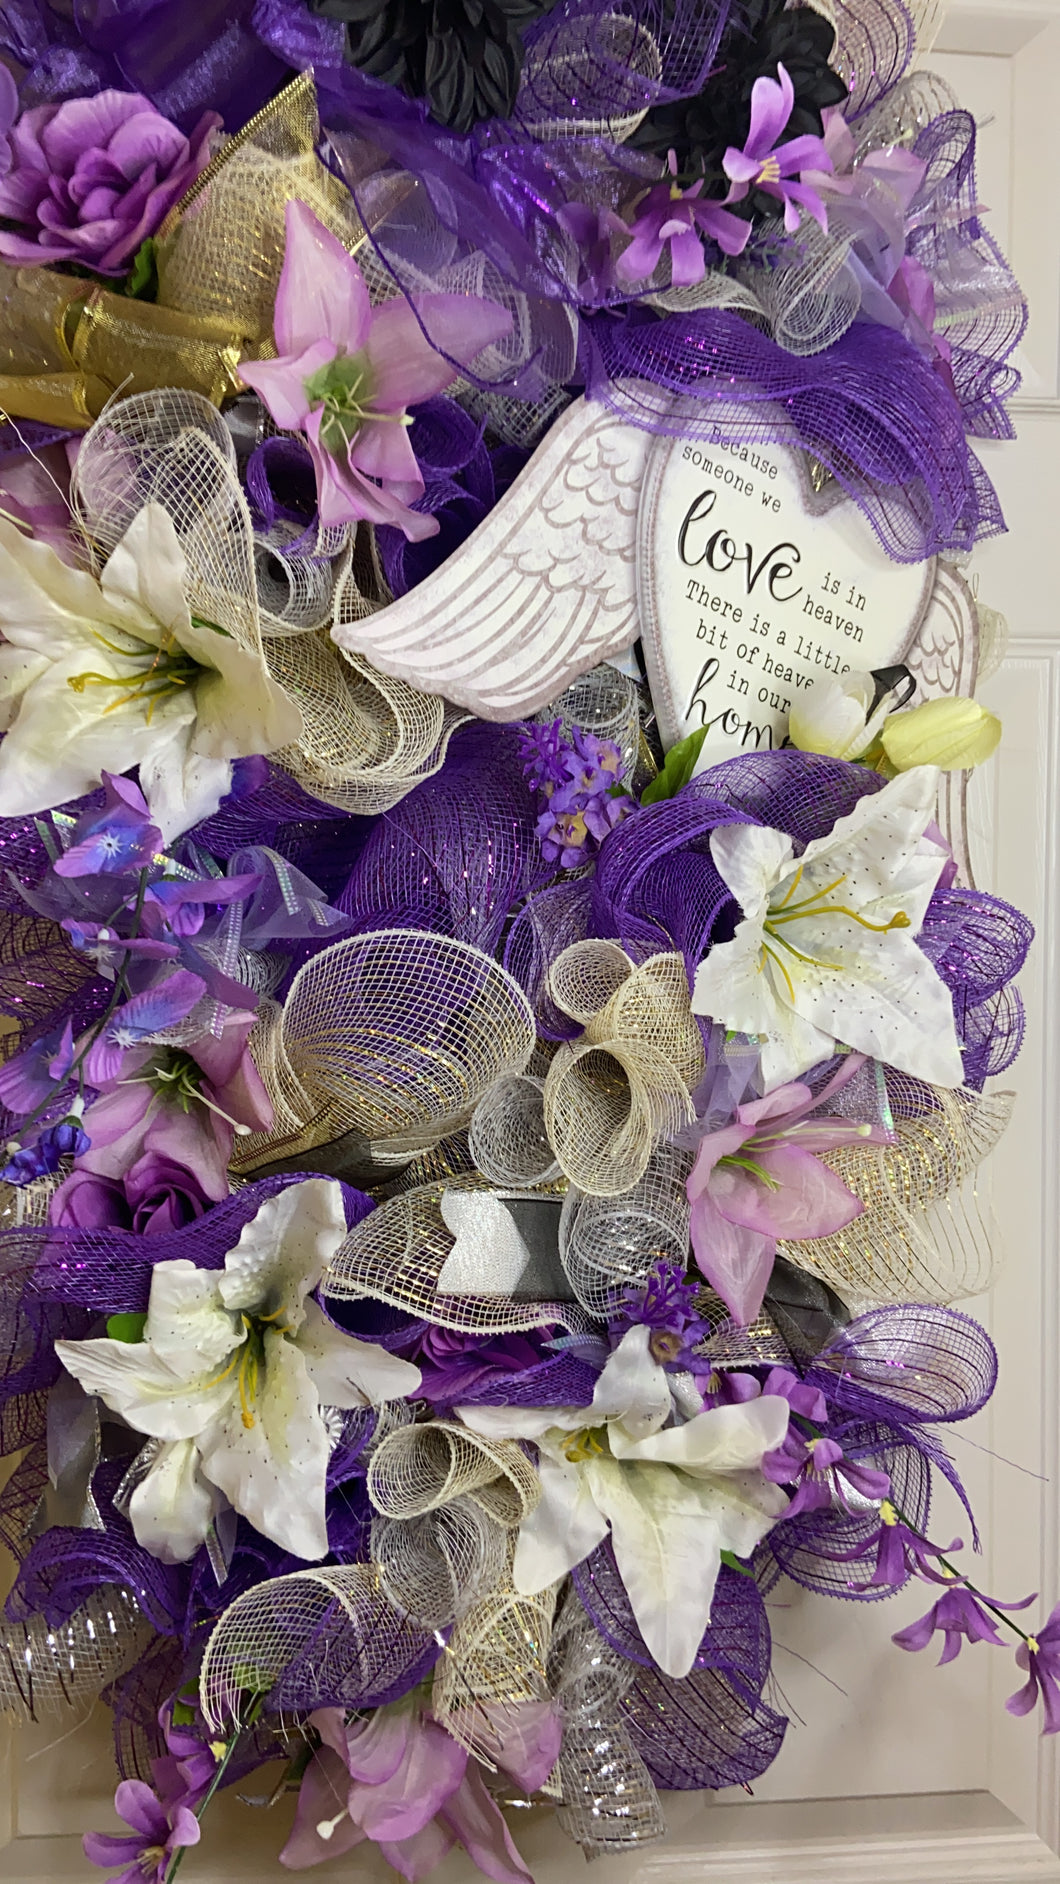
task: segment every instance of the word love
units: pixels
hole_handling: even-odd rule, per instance
[[[802,584],[791,587],[795,569],[802,559],[798,547],[791,541],[779,542],[758,558],[750,540],[746,541],[742,553],[737,542],[724,527],[707,529],[718,500],[718,491],[710,487],[698,495],[688,507],[678,535],[678,556],[686,567],[706,566],[715,573],[723,574],[742,565],[745,593],[750,597],[763,576],[770,596],[776,602],[792,601],[801,593]]]

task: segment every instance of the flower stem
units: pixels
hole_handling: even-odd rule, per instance
[[[216,1767],[208,1789],[195,1813],[196,1822],[201,1823],[207,1808],[220,1785],[244,1732],[255,1723],[260,1715],[265,1698],[264,1694],[259,1694],[250,1705],[246,1714],[225,1746],[224,1752]],[[178,1872],[188,1847],[180,1846],[174,1852],[164,1878],[164,1884],[171,1884]]]
[[[987,1598],[942,1552],[934,1551],[935,1556],[942,1568],[949,1572],[955,1581],[961,1583],[978,1602],[1010,1630],[1025,1642],[1031,1641],[1031,1636],[1017,1625],[1008,1614]],[[927,1538],[909,1520],[899,1507],[894,1506],[895,1514],[904,1527],[927,1544]]]

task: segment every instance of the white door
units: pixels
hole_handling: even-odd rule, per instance
[[[1060,1599],[1060,1503],[1057,1496],[1060,1327],[1060,927],[1060,573],[1060,0],[969,0],[951,8],[931,60],[981,122],[980,195],[1030,297],[1033,323],[1023,351],[1025,390],[1016,407],[1019,442],[984,449],[1011,531],[975,557],[981,598],[1008,615],[1013,635],[1006,665],[983,692],[1006,721],[1002,752],[975,789],[973,820],[979,880],[1032,914],[1039,940],[1022,984],[1029,1020],[1027,1045],[1010,1081],[1020,1092],[1016,1119],[987,1176],[1003,1230],[1007,1266],[990,1300],[974,1306],[998,1342],[1003,1370],[996,1400],[953,1446],[985,1533],[982,1586],[1007,1599],[1040,1589],[1045,1607]],[[671,1795],[669,1844],[593,1866],[599,1884],[652,1879],[858,1884],[995,1884],[1060,1876],[1060,1740],[1040,1741],[1031,1722],[1010,1720],[1002,1702],[1018,1681],[1009,1655],[983,1648],[938,1671],[929,1656],[904,1656],[888,1639],[926,1605],[923,1587],[876,1606],[824,1601],[783,1585],[771,1599],[780,1703],[793,1719],[781,1756],[754,1796]],[[7,1731],[8,1783],[0,1788],[1,1872],[6,1884],[96,1876],[80,1853],[80,1831],[110,1826],[113,1777],[106,1715],[100,1710],[84,1721]],[[223,1798],[210,1809],[203,1846],[186,1863],[187,1884],[258,1884],[286,1876],[276,1862],[288,1806],[265,1812]],[[582,1875],[583,1860],[542,1814],[517,1827],[520,1846],[540,1884],[563,1884]],[[392,1875],[370,1848],[313,1873],[378,1883]],[[931,1530],[943,1542],[962,1531],[960,1516],[940,1503]],[[470,1862],[457,1855],[436,1874],[440,1884],[472,1878]]]

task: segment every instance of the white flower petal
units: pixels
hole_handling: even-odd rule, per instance
[[[168,845],[195,825],[214,813],[231,788],[232,770],[231,760],[206,758],[191,750],[193,719],[191,714],[165,743],[158,744],[139,765],[139,782],[147,802],[152,820],[160,830],[164,846]]]
[[[539,1441],[554,1428],[560,1433],[580,1430],[588,1421],[590,1408],[498,1406],[470,1405],[456,1408],[457,1415],[468,1428],[486,1438],[522,1438]]]
[[[187,1562],[200,1547],[223,1500],[201,1475],[197,1445],[190,1439],[163,1446],[148,1473],[132,1494],[128,1513],[138,1544],[166,1564]]]
[[[291,1186],[266,1201],[243,1229],[235,1247],[228,1252],[220,1285],[221,1299],[227,1308],[265,1315],[283,1309],[287,1325],[296,1329],[303,1321],[303,1298],[319,1284],[325,1267],[347,1236],[340,1183],[332,1179],[313,1178]]]
[[[595,1503],[609,1520],[617,1565],[645,1644],[663,1672],[677,1679],[688,1674],[707,1627],[723,1544],[714,1508],[714,1489],[660,1465],[626,1466],[607,1458],[594,1461],[588,1471]]]
[[[143,1339],[177,1374],[199,1376],[205,1367],[224,1365],[235,1347],[246,1339],[240,1318],[222,1308],[219,1289],[220,1273],[200,1269],[183,1258],[158,1263],[153,1267],[148,1312]]]
[[[543,1452],[538,1460],[542,1495],[538,1504],[521,1525],[514,1558],[513,1577],[516,1591],[530,1596],[552,1586],[589,1555],[607,1534],[607,1521],[596,1506],[586,1469]]]
[[[66,565],[46,543],[28,538],[6,519],[0,519],[0,627],[6,640],[20,648],[36,652],[51,661],[89,646],[92,628],[109,622],[110,614],[98,586],[89,574]]]
[[[137,703],[115,706],[122,689],[87,684],[81,693],[67,683],[87,672],[120,680],[120,670],[114,658],[100,647],[90,647],[51,663],[26,687],[15,719],[0,748],[0,816],[36,812],[82,795],[98,785],[102,769],[122,770],[144,760],[153,749],[172,738],[175,723],[193,716],[190,696],[161,702],[150,725]]]
[[[157,642],[166,629],[183,644],[183,632],[192,626],[186,592],[187,562],[170,514],[158,503],[147,503],[138,511],[104,567],[99,584],[105,602],[116,617],[143,621],[145,634]]]
[[[770,893],[793,864],[793,844],[790,836],[775,829],[745,824],[728,824],[713,830],[710,839],[711,854],[720,874],[746,916],[759,924],[764,918]]]
[[[172,1368],[145,1343],[128,1343],[107,1338],[78,1341],[58,1341],[55,1345],[60,1362],[89,1393],[97,1394],[108,1408],[122,1416],[133,1429],[148,1436],[171,1440],[194,1438],[219,1416],[236,1390],[235,1369],[222,1380],[214,1368],[191,1380]]]
[[[609,1433],[613,1455],[620,1461],[659,1461],[693,1474],[735,1471],[759,1465],[763,1454],[779,1446],[788,1432],[789,1403],[778,1395],[764,1395],[744,1403],[707,1409],[683,1425],[672,1427],[638,1440],[628,1440],[621,1426],[611,1428]]]
[[[810,842],[798,864],[782,862],[783,835],[736,824],[711,833],[712,855],[747,914],[731,942],[714,947],[696,971],[692,1010],[765,1040],[762,1065],[767,1091],[794,1078],[827,1055],[836,1040],[904,1070],[952,1088],[963,1078],[951,996],[915,940],[948,854],[924,833],[933,813],[938,770],[922,766],[900,776],[876,794],[865,794],[827,836]]]
[[[672,1401],[666,1370],[650,1355],[649,1346],[652,1330],[645,1324],[638,1324],[628,1330],[608,1360],[597,1381],[591,1408],[585,1414],[583,1424],[592,1425],[603,1419],[620,1421],[632,1440],[656,1432],[670,1416]]]
[[[239,1398],[199,1439],[204,1474],[225,1493],[232,1505],[263,1535],[305,1561],[317,1561],[328,1553],[324,1491],[329,1444],[315,1389],[301,1354],[287,1337],[271,1331],[264,1336],[265,1356],[255,1395],[246,1394],[248,1427]]]
[[[296,1336],[296,1346],[303,1357],[321,1404],[342,1408],[381,1404],[388,1400],[407,1397],[418,1390],[422,1377],[418,1368],[376,1344],[355,1339],[333,1325],[314,1300],[305,1301],[306,1320]]]

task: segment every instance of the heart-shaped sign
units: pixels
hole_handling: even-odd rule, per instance
[[[833,485],[816,493],[802,457],[777,446],[756,447],[665,438],[657,440],[648,458],[638,517],[638,579],[641,632],[653,699],[665,747],[703,727],[707,728],[700,764],[782,744],[792,704],[823,675],[888,667],[908,658],[935,592],[936,564],[899,565],[885,553],[859,509]]]

